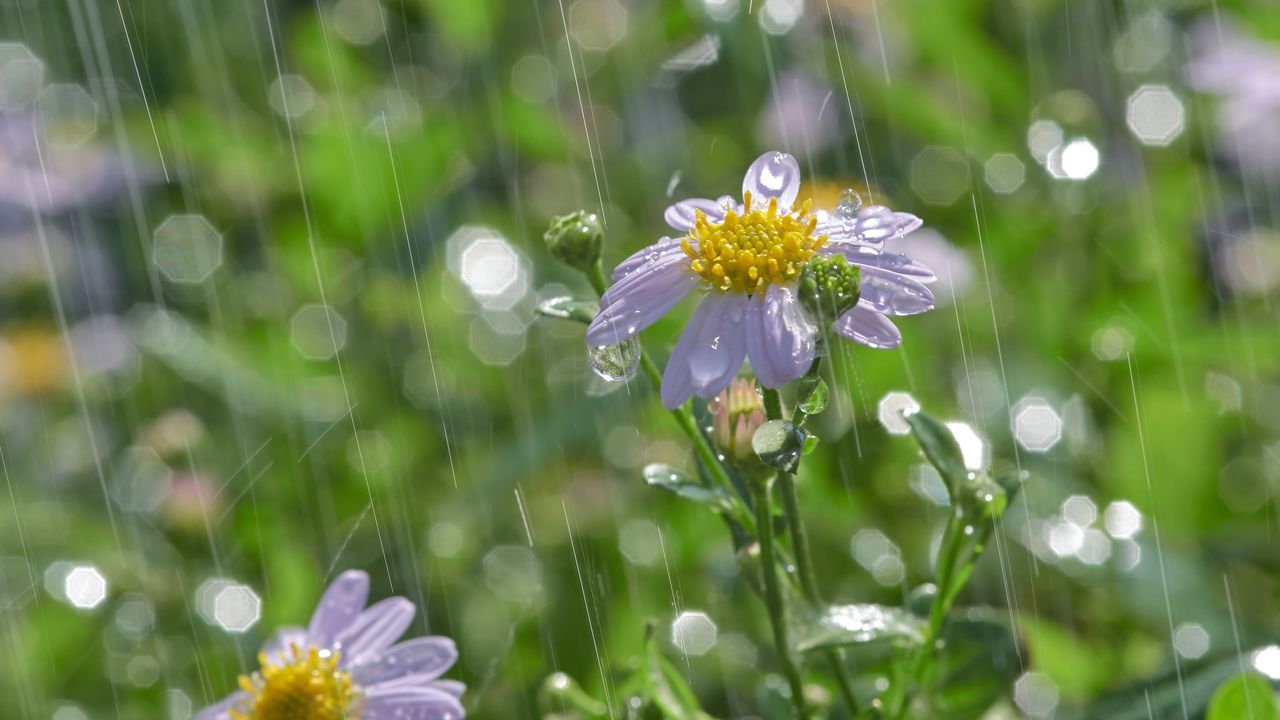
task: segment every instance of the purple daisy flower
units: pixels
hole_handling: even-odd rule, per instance
[[[259,652],[259,671],[239,677],[240,690],[198,714],[195,720],[461,720],[465,714],[459,699],[465,688],[461,682],[438,679],[457,659],[455,644],[450,638],[431,636],[395,643],[411,623],[416,607],[406,598],[392,597],[365,608],[369,587],[368,574],[354,570],[343,573],[327,589],[316,608],[307,627],[285,627]]]
[[[664,405],[674,410],[695,394],[711,398],[727,388],[747,358],[762,385],[775,389],[807,372],[816,354],[817,329],[798,303],[797,281],[806,263],[815,256],[839,254],[861,269],[861,295],[858,303],[832,324],[837,334],[873,348],[895,348],[902,336],[886,315],[913,315],[932,309],[935,297],[926,285],[936,279],[931,269],[905,256],[883,252],[884,241],[916,230],[923,222],[915,216],[874,205],[855,212],[811,212],[808,202],[794,207],[800,184],[799,165],[791,155],[772,151],[759,157],[747,170],[743,183],[743,205],[726,195],[718,200],[688,199],[666,208],[665,221],[682,236],[664,238],[624,260],[613,272],[614,285],[602,296],[601,308],[585,335],[590,346],[605,346],[625,341],[658,320],[697,287],[705,293],[672,353],[663,377],[661,394]]]

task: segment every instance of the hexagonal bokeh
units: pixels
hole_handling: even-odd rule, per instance
[[[70,568],[65,577],[63,592],[66,598],[73,606],[83,609],[91,609],[97,607],[107,596],[107,583],[105,578],[99,570],[94,565],[78,565]]]
[[[766,0],[759,12],[759,23],[762,29],[769,34],[778,35],[784,34],[791,30],[802,16],[804,9],[804,0]]]
[[[481,317],[472,321],[469,336],[469,346],[473,354],[485,365],[504,366],[511,364],[525,349],[525,338],[523,333],[506,333],[498,331],[486,318]]]
[[[551,98],[555,88],[555,78],[554,69],[550,61],[544,55],[525,55],[512,66],[511,81],[514,92],[525,101],[533,103],[543,102]]]
[[[1076,138],[1051,154],[1048,160],[1048,168],[1053,177],[1079,181],[1087,180],[1094,174],[1100,165],[1101,157],[1097,148],[1088,138]]]
[[[890,391],[879,402],[877,410],[878,420],[888,433],[895,435],[907,435],[910,431],[910,427],[904,417],[918,412],[921,408],[920,404],[911,394],[904,391]]]
[[[172,471],[155,452],[148,448],[135,447],[124,450],[111,475],[109,491],[114,501],[125,511],[143,513],[155,511],[168,496],[172,485]]]
[[[1023,183],[1025,179],[1025,165],[1017,156],[1011,153],[1003,152],[992,155],[984,165],[984,178],[986,183],[995,193],[1008,194],[1015,192]]]
[[[870,527],[857,532],[851,542],[851,553],[856,561],[871,573],[874,580],[882,586],[892,586],[900,584],[904,578],[905,571],[900,550],[896,544],[879,530]]]
[[[1185,658],[1194,660],[1202,657],[1210,649],[1211,641],[1209,633],[1199,624],[1188,622],[1178,626],[1174,633],[1173,640],[1173,645],[1178,654]]]
[[[671,633],[672,642],[683,654],[691,656],[700,656],[712,649],[716,642],[718,629],[715,623],[706,613],[698,611],[684,611],[672,622]]]
[[[1130,23],[1124,32],[1117,40],[1113,48],[1114,58],[1117,67],[1122,70],[1136,73],[1147,72],[1156,66],[1169,52],[1175,31],[1171,22],[1161,14],[1153,12]]]
[[[662,562],[663,554],[663,540],[661,532],[655,523],[642,519],[633,519],[625,523],[619,530],[619,544],[621,553],[632,563],[643,566],[655,566]]]
[[[1149,84],[1140,87],[1131,94],[1127,100],[1126,121],[1131,132],[1143,145],[1163,147],[1168,145],[1182,133],[1185,127],[1185,108],[1182,102],[1168,86]]]
[[[1098,513],[1096,504],[1088,497],[1084,495],[1073,495],[1066,499],[1061,505],[1061,514],[1064,520],[1081,528],[1086,528],[1092,525],[1097,519]]]
[[[1037,718],[1050,716],[1057,707],[1059,699],[1059,691],[1057,685],[1045,674],[1038,672],[1026,672],[1014,683],[1014,700],[1020,710],[1028,716]]]
[[[1113,537],[1119,539],[1131,538],[1141,530],[1143,519],[1140,511],[1131,503],[1127,501],[1115,501],[1108,505],[1103,513],[1104,526],[1109,534]]]
[[[619,42],[626,35],[628,19],[628,10],[617,0],[577,0],[570,9],[570,30],[583,49],[600,51],[607,50]]]
[[[223,240],[221,235],[207,219],[200,215],[192,214],[176,214],[169,217],[158,226],[154,233],[154,260],[157,266],[168,279],[176,283],[193,284],[205,281],[222,263]]]
[[[1280,680],[1280,646],[1271,645],[1254,652],[1251,656],[1251,665],[1259,672],[1273,680]]]
[[[331,7],[331,25],[340,37],[350,43],[360,45],[368,45],[382,37],[386,26],[384,9],[377,0],[339,0]]]
[[[46,71],[44,63],[24,44],[13,42],[0,42],[0,108],[13,109],[27,105],[35,100],[44,84]]]
[[[212,616],[215,623],[228,632],[235,633],[244,632],[257,623],[261,615],[261,600],[253,590],[246,585],[231,583],[219,589],[212,599]]]
[[[66,83],[51,84],[41,92],[36,102],[36,108],[42,119],[46,136],[52,142],[65,147],[75,147],[83,144],[93,136],[97,129],[99,117],[98,103],[82,86]]]
[[[1033,395],[1028,395],[1020,400],[1012,410],[1014,437],[1022,447],[1031,452],[1041,453],[1049,451],[1062,439],[1063,423],[1059,414],[1048,401],[1041,397]]]
[[[268,99],[273,110],[282,117],[293,118],[298,118],[303,116],[316,106],[316,93],[308,81],[302,75],[281,75],[272,84],[269,90]]]
[[[1051,120],[1038,120],[1028,128],[1027,137],[1028,148],[1035,159],[1042,164],[1046,162],[1050,154],[1061,146],[1064,138],[1063,130],[1059,124]]]
[[[502,310],[511,308],[525,296],[529,288],[527,261],[498,231],[487,226],[460,226],[447,240],[448,263],[451,271],[461,280],[475,300],[487,309]]]
[[[313,360],[326,360],[332,358],[347,344],[347,325],[345,319],[334,309],[326,305],[317,303],[305,305],[296,312],[291,321],[291,335],[294,346],[303,357]]]
[[[1108,361],[1114,361],[1126,357],[1132,349],[1134,344],[1134,336],[1127,328],[1119,326],[1109,326],[1097,330],[1091,340],[1091,347],[1094,354],[1099,360]]]
[[[943,206],[953,204],[969,187],[969,167],[964,157],[957,149],[947,146],[932,146],[923,149],[912,161],[910,168],[910,178],[911,186],[920,197],[929,204]]]
[[[486,585],[496,596],[514,604],[525,606],[540,604],[544,591],[541,563],[528,547],[510,545],[494,547],[485,557],[482,564]]]

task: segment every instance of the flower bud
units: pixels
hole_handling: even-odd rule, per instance
[[[754,458],[751,442],[756,430],[767,421],[762,400],[756,389],[754,381],[746,378],[735,378],[730,386],[711,402],[710,407],[712,418],[712,439],[728,460],[733,463],[741,463]]]
[[[860,293],[860,270],[858,266],[850,264],[842,254],[818,255],[808,262],[801,274],[799,282],[799,298],[802,305],[813,320],[823,328],[833,322],[856,304]]]
[[[600,256],[603,243],[604,229],[598,214],[582,210],[554,218],[544,235],[544,239],[549,250],[556,258],[573,267],[583,271],[590,271]]]

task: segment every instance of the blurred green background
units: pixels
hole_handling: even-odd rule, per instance
[[[472,717],[543,717],[537,690],[548,673],[566,671],[594,694],[640,649],[649,617],[711,714],[779,717],[761,604],[744,586],[722,523],[641,481],[646,462],[693,463],[646,380],[611,384],[591,374],[579,325],[534,317],[539,300],[590,290],[541,246],[549,217],[584,207],[604,214],[608,265],[666,233],[661,210],[676,198],[737,193],[744,167],[766,149],[794,153],[806,174],[805,195],[830,208],[842,187],[924,218],[927,228],[894,244],[940,271],[939,309],[898,323],[906,339],[898,352],[841,346],[829,366],[838,391],[799,479],[824,594],[831,600],[900,603],[926,578],[942,518],[937,480],[890,416],[912,402],[958,424],[975,462],[1031,474],[961,604],[990,607],[1017,639],[1013,659],[989,673],[991,717],[1172,718],[1201,714],[1214,685],[1245,666],[1280,679],[1275,496],[1280,487],[1280,141],[1234,133],[1248,111],[1279,124],[1280,7],[1271,2],[974,0],[684,0],[350,0],[303,2],[236,0],[0,0],[0,536],[0,716],[18,718],[183,718],[227,693],[275,626],[304,623],[327,580],[346,567],[369,571],[378,597],[402,593],[421,607],[412,632],[454,636]],[[1188,71],[1208,37],[1273,52],[1276,84],[1222,94],[1189,86]],[[682,612],[706,613],[715,642],[680,648],[669,641]],[[689,310],[683,306],[645,335],[663,360]]]

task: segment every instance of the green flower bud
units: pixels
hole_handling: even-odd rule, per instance
[[[860,270],[858,266],[850,264],[842,254],[819,255],[810,260],[802,272],[799,281],[799,300],[812,319],[822,327],[828,326],[856,304],[860,293]]]
[[[598,214],[582,210],[553,219],[544,235],[544,239],[549,250],[556,258],[569,265],[585,272],[589,272],[601,255],[604,233],[603,225]]]

